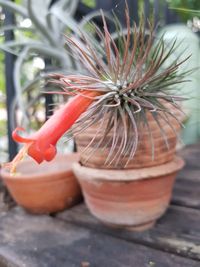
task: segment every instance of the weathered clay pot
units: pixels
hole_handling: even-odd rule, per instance
[[[33,213],[51,213],[60,211],[73,205],[80,201],[81,197],[81,191],[78,183],[72,171],[72,164],[80,159],[77,153],[74,153],[66,155],[57,155],[53,161],[39,165],[32,160],[26,160],[20,163],[17,168],[17,173],[12,176],[6,168],[2,168],[1,173],[3,180],[12,196],[16,202],[27,210]]]
[[[93,215],[106,224],[118,227],[130,228],[134,230],[143,230],[152,226],[155,222],[166,210],[170,201],[173,185],[177,171],[183,167],[184,163],[182,159],[176,156],[173,161],[156,167],[145,168],[138,170],[110,170],[96,169],[82,166],[78,163],[75,163],[73,167],[75,173],[81,185],[86,203],[89,209]]]
[[[169,147],[167,147],[165,138],[163,138],[163,135],[159,127],[153,118],[151,113],[149,113],[148,116],[149,127],[152,134],[153,139],[154,143],[154,159],[152,156],[152,144],[150,140],[148,127],[143,123],[140,124],[139,129],[139,140],[137,150],[132,160],[128,164],[125,168],[127,169],[144,168],[153,166],[157,166],[173,160],[175,153],[177,141],[177,135],[180,130],[180,125],[177,120],[169,116],[168,118],[173,128],[165,122],[166,120],[159,118],[159,121],[168,143]],[[117,158],[113,161],[111,165],[104,165],[105,161],[110,151],[110,147],[102,149],[105,144],[110,142],[110,136],[113,134],[112,131],[107,135],[103,143],[99,148],[94,150],[95,152],[91,154],[91,148],[95,148],[96,144],[97,144],[101,137],[101,133],[97,135],[95,141],[90,145],[90,149],[85,151],[81,153],[90,142],[94,136],[98,128],[98,125],[94,125],[86,130],[80,135],[76,137],[76,142],[78,151],[80,154],[80,162],[85,166],[94,168],[107,169],[119,169],[124,168],[126,162],[129,155],[123,158],[121,157],[120,161],[116,164]],[[112,154],[117,154],[117,148],[115,153]],[[180,115],[182,114],[178,114],[181,121]],[[90,153],[92,156],[89,157]],[[134,139],[134,135],[132,138]],[[175,130],[177,133],[176,135]]]

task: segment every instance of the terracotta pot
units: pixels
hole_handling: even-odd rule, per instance
[[[177,171],[183,167],[184,163],[182,159],[176,156],[174,160],[168,163],[155,167],[146,168],[138,170],[103,170],[85,167],[81,166],[79,163],[75,163],[73,167],[75,173],[81,185],[86,203],[89,209],[93,215],[106,224],[118,227],[124,227],[135,230],[143,230],[152,226],[155,222],[166,210],[170,201],[173,185]]]
[[[33,213],[51,213],[60,211],[73,205],[80,201],[81,197],[81,192],[77,181],[72,171],[72,164],[80,159],[79,158],[78,154],[73,153],[66,155],[57,155],[53,161],[43,163],[39,165],[32,160],[26,160],[20,163],[17,168],[17,174],[12,176],[6,168],[2,168],[1,173],[3,180],[12,196],[16,202],[27,210]]]
[[[180,125],[175,119],[170,116],[168,118],[173,128],[168,125],[164,119],[160,119],[160,124],[165,134],[169,147],[167,147],[166,142],[161,131],[159,127],[155,121],[151,113],[149,113],[148,116],[149,127],[151,131],[154,142],[154,159],[152,156],[152,144],[150,140],[148,127],[143,123],[140,124],[139,129],[139,140],[137,150],[133,158],[126,167],[124,167],[129,155],[127,155],[116,164],[116,158],[110,166],[105,165],[105,161],[110,151],[110,147],[102,149],[105,144],[110,142],[110,138],[112,134],[112,130],[106,137],[102,146],[94,150],[94,153],[91,153],[91,149],[85,151],[81,153],[84,149],[90,142],[94,136],[98,128],[98,125],[94,125],[86,130],[80,135],[76,137],[77,150],[80,154],[80,162],[85,166],[94,168],[113,169],[120,169],[124,168],[129,169],[138,168],[142,168],[160,165],[173,160],[175,153],[177,140],[177,136],[174,130],[179,133],[180,129]],[[94,148],[100,139],[102,134],[98,134],[94,142],[90,146],[90,148]],[[179,119],[181,120],[180,115],[182,114],[178,114]],[[115,152],[113,155],[117,153],[117,148]],[[91,154],[93,156],[89,157],[90,153]],[[134,136],[131,137],[134,139]]]

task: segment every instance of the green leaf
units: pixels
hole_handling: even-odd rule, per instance
[[[189,9],[185,8],[175,8],[171,7],[169,8],[177,11],[180,11],[186,13],[190,13],[196,15],[200,15],[200,10]]]
[[[81,0],[82,3],[90,8],[95,8],[96,6],[96,0]]]

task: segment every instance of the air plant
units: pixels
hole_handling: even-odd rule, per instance
[[[151,131],[148,125],[148,113],[151,113],[165,140],[165,133],[160,124],[160,118],[164,119],[175,132],[173,125],[171,124],[170,117],[174,118],[181,124],[173,111],[181,107],[176,103],[185,99],[181,96],[176,95],[174,86],[185,81],[184,79],[187,73],[182,73],[178,72],[179,66],[187,60],[187,58],[179,62],[179,55],[172,63],[168,64],[168,60],[176,48],[176,44],[175,40],[171,45],[165,43],[163,37],[156,39],[154,31],[154,27],[152,23],[148,21],[148,30],[145,30],[143,22],[137,27],[136,23],[131,24],[128,8],[127,6],[125,11],[126,21],[126,29],[124,30],[116,16],[114,19],[116,27],[116,33],[112,34],[109,32],[103,11],[102,13],[103,31],[93,23],[97,38],[95,39],[88,34],[81,32],[81,39],[77,39],[73,37],[66,36],[67,44],[70,48],[72,52],[87,71],[87,74],[75,75],[51,75],[51,81],[63,90],[55,93],[61,94],[72,95],[73,99],[65,105],[63,112],[57,111],[43,126],[36,135],[38,141],[34,145],[34,156],[29,147],[28,154],[39,162],[43,160],[51,160],[54,156],[56,151],[49,157],[44,154],[40,148],[49,140],[48,147],[55,147],[57,140],[66,132],[72,132],[74,136],[80,134],[89,127],[98,123],[97,132],[86,148],[90,150],[90,155],[92,155],[91,144],[95,144],[95,149],[101,147],[102,149],[109,148],[109,154],[104,164],[110,164],[113,157],[121,158],[128,157],[126,164],[133,158],[136,151],[140,134],[140,124],[143,123],[149,128],[149,136],[152,143]],[[15,130],[14,135],[14,140],[26,143],[26,140],[21,138]],[[109,140],[105,141],[105,136],[109,136]],[[50,137],[55,134],[56,138]],[[79,99],[77,106],[77,98]]]

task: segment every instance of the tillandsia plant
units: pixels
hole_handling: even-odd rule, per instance
[[[95,147],[110,148],[109,156],[105,160],[105,164],[109,164],[112,158],[117,155],[118,159],[128,156],[126,163],[133,158],[137,148],[140,133],[139,126],[143,122],[148,128],[148,113],[151,113],[165,140],[165,133],[160,124],[159,119],[162,118],[170,127],[176,131],[170,121],[170,117],[174,118],[181,124],[173,109],[181,109],[177,102],[183,100],[184,98],[175,94],[176,92],[174,86],[185,81],[186,72],[181,74],[178,70],[180,65],[184,63],[187,59],[180,61],[178,56],[172,63],[168,64],[168,59],[174,52],[176,48],[176,44],[175,40],[172,44],[165,44],[163,37],[157,39],[155,36],[153,23],[148,22],[148,30],[145,30],[143,20],[138,27],[135,23],[131,24],[128,7],[127,6],[125,11],[126,23],[126,29],[124,29],[115,15],[114,18],[116,29],[116,33],[112,34],[109,31],[104,14],[102,11],[103,30],[94,24],[92,24],[98,38],[94,39],[89,34],[83,33],[80,38],[66,36],[67,44],[83,66],[83,68],[87,70],[87,74],[75,75],[51,75],[51,81],[62,89],[62,91],[50,93],[64,94],[72,96],[72,99],[53,115],[42,127],[39,131],[29,138],[21,137],[18,133],[19,127],[13,133],[14,140],[26,144],[12,162],[12,171],[14,171],[17,163],[23,156],[26,152],[39,163],[45,160],[49,161],[53,159],[56,153],[56,144],[59,138],[66,132],[72,131],[74,136],[80,134],[89,127],[98,123],[96,134],[85,149],[91,150],[91,143],[95,143]],[[151,130],[149,130],[149,142],[153,142],[151,135]],[[109,135],[109,141],[105,142],[105,137]],[[101,138],[97,138],[100,134]],[[92,155],[93,151],[89,154]]]

